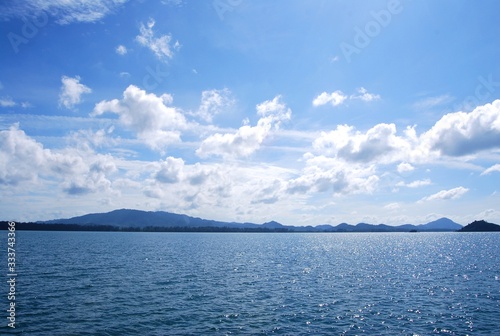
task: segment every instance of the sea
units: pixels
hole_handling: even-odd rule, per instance
[[[299,335],[500,335],[500,233],[176,233],[16,231],[16,237],[15,328],[9,327],[9,315],[7,255],[7,231],[0,231],[1,270],[1,335]]]

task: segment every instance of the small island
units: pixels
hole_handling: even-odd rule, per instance
[[[500,231],[500,225],[495,224],[487,222],[483,220],[478,220],[480,221],[475,221],[458,230],[458,232],[493,232]]]

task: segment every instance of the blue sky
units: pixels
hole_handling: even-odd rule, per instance
[[[245,0],[177,1],[104,0],[51,2],[37,1],[8,1],[0,3],[0,209],[4,220],[43,220],[125,208],[168,211],[217,220],[262,222],[273,220],[292,225],[356,223],[419,224],[445,216],[463,225],[480,218],[500,224],[500,26],[498,20],[500,5],[497,1],[249,1]]]

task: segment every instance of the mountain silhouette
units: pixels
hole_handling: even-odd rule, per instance
[[[393,232],[426,231],[456,231],[462,229],[462,226],[447,218],[443,218],[421,225],[406,224],[398,226],[394,226],[383,224],[377,224],[359,223],[355,225],[344,223],[334,226],[329,224],[325,224],[314,226],[298,226],[284,225],[275,221],[266,222],[262,224],[229,222],[210,220],[162,211],[147,211],[128,209],[119,209],[104,213],[94,213],[70,218],[45,221],[38,223],[50,224],[97,225],[105,225],[120,228],[134,228],[143,230],[150,228],[177,228],[181,229],[212,228],[235,230],[243,229],[273,231],[308,232]]]
[[[483,220],[478,220],[480,221],[475,221],[467,225],[458,231],[463,232],[493,232],[500,231],[500,225],[495,224],[487,222]]]

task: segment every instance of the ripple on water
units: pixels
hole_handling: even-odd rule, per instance
[[[423,233],[418,235],[402,234],[208,234],[49,232],[19,232],[18,330],[30,335],[175,335],[276,334],[280,335],[315,334],[365,335],[388,334],[426,335],[430,334],[461,335],[470,334],[493,335],[499,330],[500,286],[497,257],[500,251],[500,234]]]

